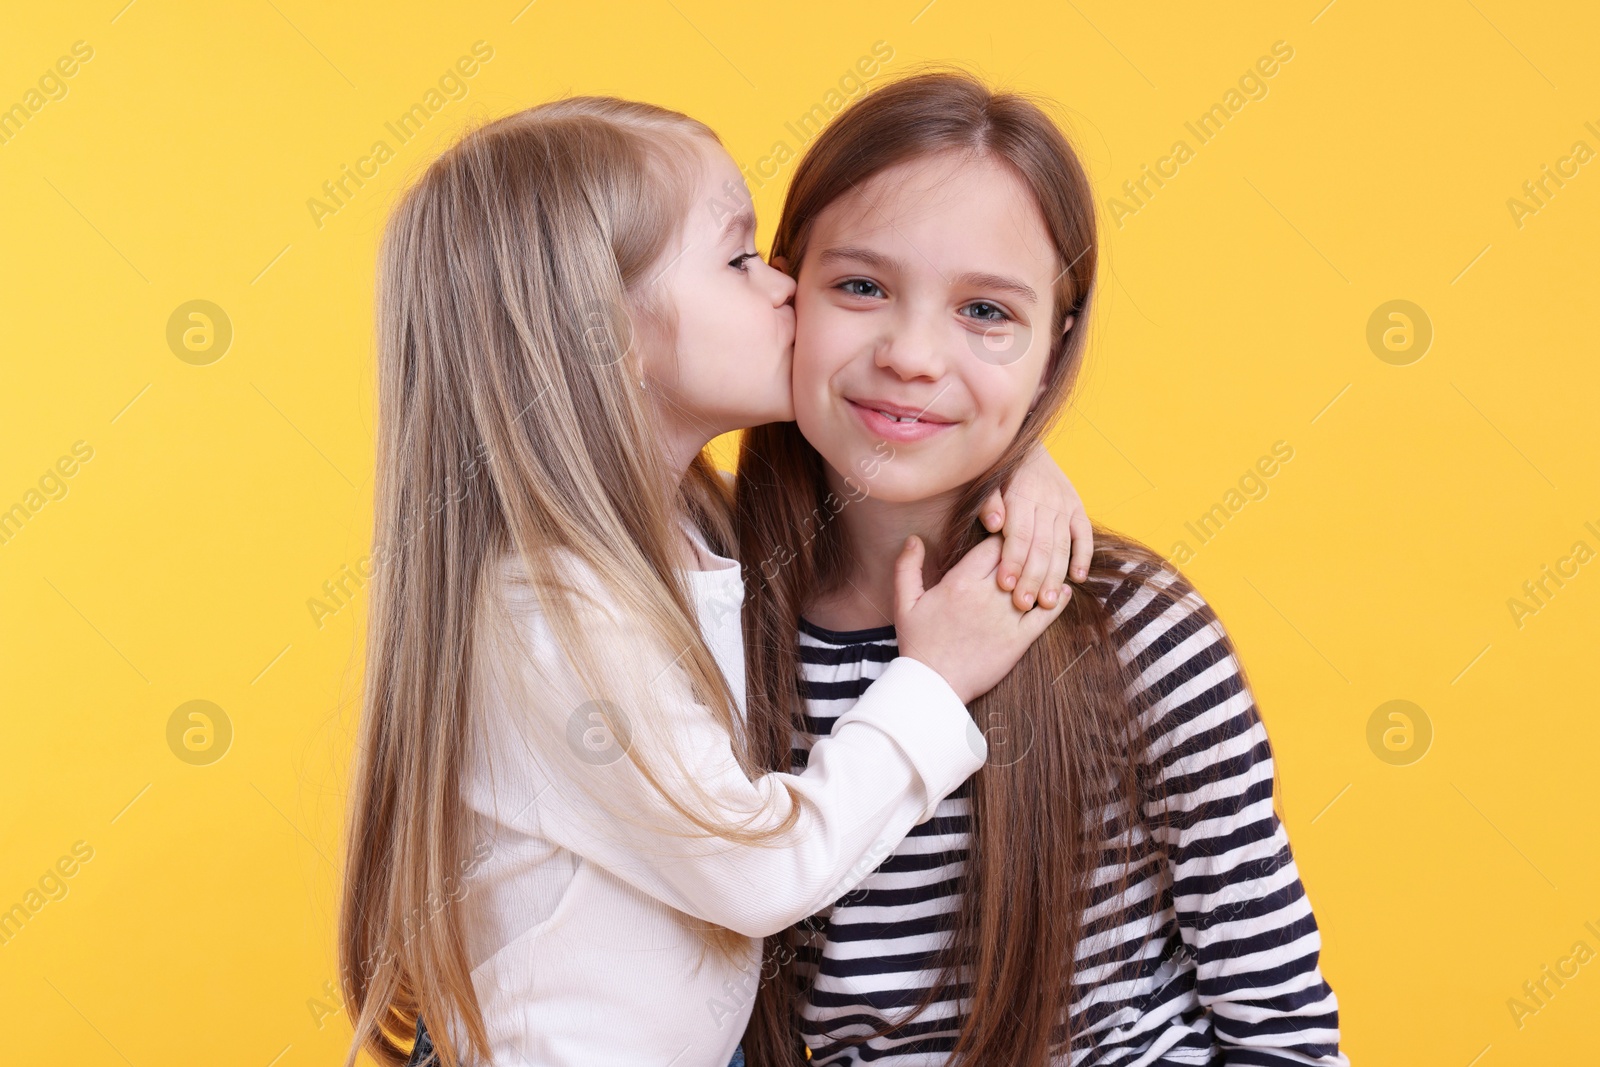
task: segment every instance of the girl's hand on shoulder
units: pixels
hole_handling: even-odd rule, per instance
[[[901,654],[918,660],[941,674],[965,704],[987,692],[1005,676],[1066,604],[1065,597],[1053,608],[1037,607],[1024,611],[1017,608],[1008,593],[998,587],[995,576],[1001,561],[1001,537],[992,534],[961,558],[932,589],[923,589],[924,547],[919,537],[909,537],[895,565],[895,626]]]
[[[1092,528],[1079,495],[1069,479],[1043,447],[1037,445],[1005,489],[993,492],[982,510],[984,526],[993,533],[1004,532],[1004,545],[995,580],[1001,589],[1010,591],[1017,610],[1026,611],[1036,602],[1043,608],[1053,608],[1065,603],[1072,593],[1066,582],[1069,570],[1073,581],[1085,581],[1093,551]]]

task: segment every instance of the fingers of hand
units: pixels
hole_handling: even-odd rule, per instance
[[[1013,594],[1014,603],[1019,610],[1029,610],[1039,599],[1041,591],[1047,588],[1054,546],[1056,515],[1052,512],[1042,509],[1036,514],[1033,539],[1029,547],[1025,563]]]
[[[1030,641],[1036,637],[1062,613],[1068,600],[1063,596],[1054,607],[1039,606],[1021,615],[1019,622],[1019,629]]]
[[[1003,550],[998,571],[999,587],[1008,591],[1016,590],[1033,545],[1038,510],[1028,501],[1019,499],[1006,515]]]
[[[922,572],[925,550],[919,537],[909,537],[895,563],[895,608],[897,615],[903,616],[923,596]]]
[[[983,526],[992,533],[999,532],[1003,527],[1006,516],[1006,506],[1001,492],[996,488],[985,501],[981,511]]]
[[[1051,543],[1051,554],[1039,603],[1044,607],[1053,607],[1071,596],[1071,589],[1067,584],[1071,555],[1072,543],[1068,521],[1065,516],[1058,516],[1055,525],[1056,536]]]
[[[1081,509],[1074,513],[1069,522],[1071,542],[1071,566],[1073,579],[1080,582],[1086,580],[1094,548],[1092,526],[1086,514]]]
[[[985,579],[992,584],[995,580],[994,574],[1001,561],[1002,549],[1002,537],[998,534],[991,534],[966,553],[948,572],[959,580],[971,578],[976,579]]]

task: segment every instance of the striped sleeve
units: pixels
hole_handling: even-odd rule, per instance
[[[1184,951],[1195,961],[1197,997],[1211,1014],[1224,1063],[1231,1065],[1349,1064],[1339,1047],[1337,998],[1319,970],[1320,935],[1284,830],[1273,808],[1274,764],[1265,729],[1236,658],[1227,650],[1221,624],[1193,588],[1165,588],[1171,575],[1155,575],[1123,608],[1132,621],[1118,628],[1135,636],[1123,655],[1131,657],[1151,700],[1142,717],[1149,739],[1147,772],[1158,787],[1144,810],[1153,836],[1167,854],[1172,876],[1172,898]]]

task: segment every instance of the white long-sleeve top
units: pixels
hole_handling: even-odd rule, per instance
[[[747,778],[734,757],[731,738],[705,705],[696,702],[670,654],[625,620],[594,614],[604,649],[651,682],[613,695],[634,746],[674,738],[687,763],[682,769],[729,818],[752,817],[755,827],[776,824],[798,807],[798,822],[777,844],[745,845],[708,837],[670,809],[591,712],[531,589],[507,582],[522,571],[514,554],[503,562],[501,589],[517,643],[540,673],[531,698],[491,684],[474,697],[474,739],[462,782],[482,860],[461,883],[473,981],[492,1044],[495,1067],[725,1067],[749,1018],[761,966],[761,938],[816,912],[847,892],[986,759],[987,746],[960,699],[936,670],[899,656],[812,750],[805,772]],[[738,566],[693,536],[706,569],[686,572],[702,631],[743,710],[742,581]],[[748,938],[736,960],[708,949],[695,918],[731,929]],[[571,580],[599,591],[598,581],[574,561]]]

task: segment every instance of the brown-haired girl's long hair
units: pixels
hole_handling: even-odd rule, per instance
[[[951,1062],[989,1067],[1033,1067],[1072,1042],[1066,1028],[1085,909],[1118,888],[1089,884],[1102,861],[1120,862],[1124,885],[1162,858],[1138,819],[1143,805],[1160,803],[1153,780],[1139,769],[1147,746],[1140,715],[1152,698],[1137,698],[1135,670],[1117,653],[1111,606],[1079,587],[1059,617],[1002,682],[970,707],[990,741],[1032,738],[1018,759],[991,759],[972,779],[972,826],[959,909],[947,945],[937,956],[938,981],[904,1022],[940,999],[961,999],[965,1017]],[[1090,184],[1068,140],[1037,103],[1018,94],[995,92],[963,72],[932,71],[884,84],[845,110],[817,139],[797,168],[771,250],[798,276],[814,221],[828,206],[888,168],[936,153],[965,153],[1006,164],[1032,192],[1058,257],[1052,328],[1034,336],[1052,338],[1043,394],[994,468],[971,484],[953,507],[940,544],[929,547],[939,575],[986,536],[978,511],[993,489],[1005,485],[1062,410],[1080,370],[1096,277],[1097,231]],[[736,514],[748,593],[744,618],[752,743],[768,768],[787,769],[800,713],[797,621],[810,601],[839,587],[848,575],[850,550],[828,504],[823,461],[791,422],[755,428],[745,438],[738,467]],[[779,934],[764,949],[773,980],[762,987],[744,1045],[750,1067],[776,1067],[803,1062],[797,1040],[798,982],[788,935]],[[1098,525],[1087,585],[1102,589],[1115,580],[1156,591],[1157,599],[1140,616],[1178,602],[1191,587],[1153,550]],[[1112,947],[1124,962],[1141,946]]]
[[[527,109],[470,131],[431,164],[395,207],[383,237],[378,273],[379,420],[374,523],[375,558],[361,720],[352,778],[339,928],[342,991],[355,1034],[346,1067],[363,1047],[382,1064],[403,1064],[421,1013],[445,1064],[488,1059],[488,1039],[471,980],[467,935],[458,906],[469,856],[461,778],[471,732],[472,665],[499,631],[480,625],[493,588],[485,579],[508,552],[518,556],[564,649],[591,691],[604,687],[617,657],[590,647],[553,550],[574,554],[607,584],[611,603],[680,654],[689,682],[735,736],[735,704],[699,629],[680,571],[680,517],[688,515],[718,553],[733,551],[730,492],[704,454],[684,478],[670,470],[627,343],[638,321],[656,321],[670,334],[671,310],[651,301],[653,275],[688,212],[701,158],[695,145],[717,143],[710,128],[673,111],[609,98],[579,97]],[[669,794],[679,812],[706,831],[738,838],[739,827],[712,826],[704,808]],[[659,789],[663,779],[653,754],[636,742],[627,754]],[[741,934],[713,927],[705,931],[708,947],[729,951],[749,945]]]

